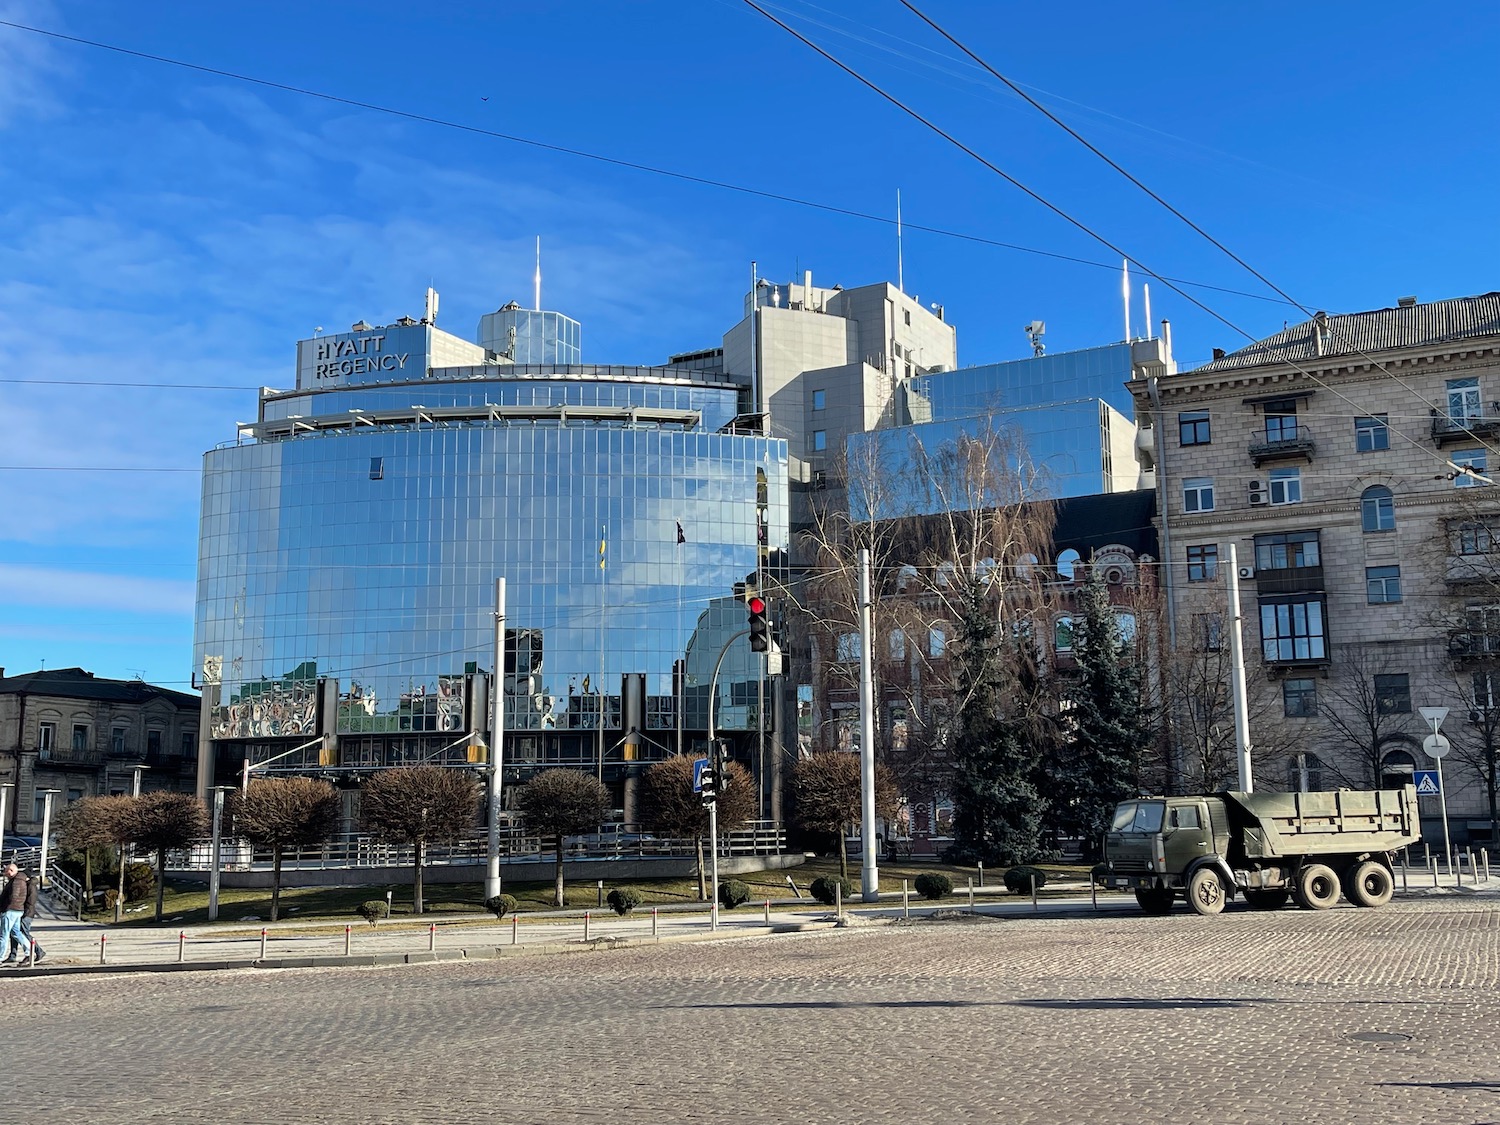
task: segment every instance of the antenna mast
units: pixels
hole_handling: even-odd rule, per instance
[[[898,259],[898,291],[904,293],[902,237],[901,193],[898,187],[896,193],[896,224]]]
[[[541,311],[541,285],[542,281],[540,247],[540,236],[536,237],[536,266],[534,278],[534,310]]]

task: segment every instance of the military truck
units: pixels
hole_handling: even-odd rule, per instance
[[[1356,906],[1377,907],[1390,901],[1394,888],[1390,853],[1420,840],[1416,790],[1409,784],[1401,789],[1296,793],[1229,791],[1214,795],[1140,798],[1119,804],[1105,839],[1105,885],[1133,890],[1142,909],[1151,915],[1168,913],[1177,898],[1184,898],[1199,915],[1217,915],[1237,891],[1252,909],[1276,910],[1292,899],[1305,909],[1328,909],[1337,903],[1341,892]]]

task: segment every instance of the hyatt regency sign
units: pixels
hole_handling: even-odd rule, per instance
[[[395,327],[368,332],[315,338],[298,342],[298,389],[310,389],[346,381],[361,382],[400,379],[410,371],[421,377],[425,372],[425,335],[422,329]],[[418,351],[417,362],[412,363],[414,350]]]

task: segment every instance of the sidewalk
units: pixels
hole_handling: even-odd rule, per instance
[[[721,910],[719,929],[711,930],[708,909],[702,905],[643,911],[621,918],[609,910],[530,912],[496,922],[488,913],[394,919],[371,926],[358,918],[348,923],[302,920],[261,923],[228,922],[190,926],[136,926],[115,928],[40,911],[34,930],[47,956],[40,965],[0,969],[0,977],[23,975],[397,964],[591,951],[664,942],[723,940],[833,928],[841,924],[833,909],[804,902],[772,909],[768,920],[763,904],[746,904],[733,911]],[[942,911],[948,916],[1061,918],[1099,913],[1135,913],[1139,910],[1132,895],[1112,894],[1042,897],[1034,907],[1028,895],[981,899],[978,887],[971,912],[966,888],[937,903],[913,897],[905,910],[898,895],[882,894],[879,904],[846,903],[843,926],[895,921],[905,914],[916,920]],[[1396,893],[1399,900],[1456,894],[1500,895],[1499,878],[1454,888],[1413,885]]]

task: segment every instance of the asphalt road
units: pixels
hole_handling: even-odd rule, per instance
[[[1448,897],[1373,910],[1230,912],[1217,918],[1129,914],[866,925],[840,931],[524,958],[381,968],[29,977],[13,972],[2,979],[6,1118],[26,1122],[549,1122],[1194,1122],[1500,1122],[1500,910],[1491,899]]]

